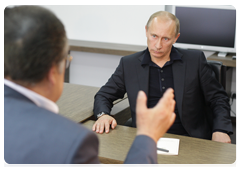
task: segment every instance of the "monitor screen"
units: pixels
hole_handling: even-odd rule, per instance
[[[180,22],[180,36],[175,45],[175,46],[184,48],[188,48],[217,51],[226,52],[236,52],[235,47],[236,18],[236,10],[231,9],[217,8],[188,7],[180,6],[176,6],[174,11],[176,16]]]

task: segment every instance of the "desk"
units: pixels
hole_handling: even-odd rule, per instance
[[[165,134],[164,137],[172,138],[176,138],[180,139],[179,155],[175,156],[163,155],[158,155],[158,163],[161,164],[230,164],[235,162],[236,158],[236,145],[216,142],[201,139],[170,134]],[[110,134],[97,134],[99,141],[100,146],[99,147],[99,159],[101,163],[109,163],[113,164],[118,163],[123,163],[134,139],[136,134],[136,128],[134,128],[118,125],[114,130],[110,130]],[[83,126],[91,130],[94,121],[90,120],[83,123]]]
[[[95,87],[80,85],[65,83],[64,84],[64,88],[62,94],[60,98],[56,103],[58,105],[59,109],[59,114],[77,123],[86,121],[87,120],[93,117],[93,109],[94,97],[97,92],[98,92],[99,88]],[[113,104],[117,106],[121,102],[126,99],[127,101],[127,95],[125,95],[123,99],[116,100]]]
[[[99,89],[98,87],[94,87],[79,85],[74,84],[64,83],[64,87],[63,92],[59,100],[56,102],[59,108],[59,114],[72,120],[77,123],[82,122],[88,119],[92,116],[93,116],[93,108],[94,96],[97,92]]]
[[[210,60],[219,61],[223,63],[223,65],[230,67],[236,67],[236,60],[233,60],[232,57],[233,56],[235,55],[236,57],[236,52],[235,54],[231,53],[229,54],[225,57],[219,57],[218,58],[217,53],[216,53],[212,55],[207,58],[207,60]]]

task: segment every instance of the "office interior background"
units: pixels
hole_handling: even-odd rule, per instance
[[[53,5],[42,5],[45,7],[53,11],[61,20],[65,26],[69,40],[106,43],[113,44],[117,48],[122,45],[127,46],[133,46],[140,49],[144,49],[147,45],[147,41],[145,33],[145,26],[150,15],[157,11],[164,10],[168,10],[172,7],[168,5],[137,5],[131,6],[123,5],[118,5],[114,6],[110,5],[106,6],[92,5],[88,6],[84,5],[75,6],[69,5],[65,6]],[[103,54],[91,52],[70,51],[73,58],[70,69],[69,79],[69,83],[100,87],[106,83],[108,79],[115,70],[122,56],[119,55]],[[230,69],[232,76],[230,87],[231,94],[234,93],[238,94],[238,67],[234,67]],[[231,112],[231,116],[236,117],[238,114],[238,100],[234,98],[232,105],[232,109],[235,114]],[[204,51],[207,58],[211,53]],[[110,49],[109,48],[106,44],[106,49]]]
[[[140,6],[137,5],[133,6],[110,6],[99,5],[83,6],[85,5],[73,6],[70,5],[66,6],[43,5],[47,8],[54,12],[61,20],[65,26],[70,45],[72,43],[78,44],[79,43],[87,48],[90,46],[99,48],[99,44],[104,49],[139,51],[144,50],[147,46],[147,41],[145,33],[145,26],[151,14],[158,11],[163,10],[171,12],[174,6],[168,5],[158,5],[150,6],[152,5]],[[70,50],[73,57],[69,72],[69,83],[76,84],[98,87],[100,87],[105,84],[118,65],[120,58],[124,56],[122,55],[105,54],[101,53]],[[236,67],[229,67],[227,71],[228,90],[231,106],[231,117],[236,118],[236,98],[232,100],[232,94],[236,93]],[[112,113],[123,110],[129,106],[128,102],[124,101],[118,108],[113,108]],[[206,58],[218,51],[204,51]],[[234,8],[231,6],[207,6],[205,7],[224,8]],[[232,143],[236,143],[236,136],[232,136]],[[236,131],[236,122],[233,122],[234,126],[234,131]],[[180,21],[180,34],[181,32],[181,19]]]

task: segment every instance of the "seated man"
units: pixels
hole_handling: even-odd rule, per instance
[[[127,56],[121,58],[119,65],[108,81],[99,91],[95,96],[94,111],[97,120],[92,129],[98,133],[109,132],[109,125],[114,129],[117,124],[116,120],[110,116],[110,112],[113,105],[112,102],[122,97],[127,93],[131,110],[132,122],[132,126],[136,128],[136,99],[138,91],[142,90],[147,94],[148,98],[147,104],[149,108],[153,108],[162,96],[167,88],[173,88],[175,93],[176,107],[175,106],[176,119],[174,123],[167,132],[170,133],[206,139],[210,139],[221,142],[232,143],[228,134],[232,133],[232,126],[230,116],[230,110],[229,99],[225,91],[218,81],[212,75],[212,71],[207,62],[203,52],[195,50],[187,50],[175,48],[173,45],[177,40],[180,35],[179,31],[180,27],[179,20],[171,13],[165,11],[161,11],[153,14],[149,19],[145,27],[148,47],[146,50]]]
[[[65,30],[63,25],[59,19],[51,12],[43,8],[34,6],[21,6],[10,9],[6,8],[4,12],[4,157],[6,162],[12,164],[43,164],[84,163],[99,163],[98,154],[98,138],[93,132],[57,114],[58,112],[58,107],[55,103],[62,93],[65,68],[69,67],[70,59],[68,53],[69,49]],[[156,143],[159,139],[164,134],[174,121],[175,117],[174,110],[175,104],[173,90],[169,89],[154,109],[147,109],[146,102],[147,98],[143,92],[139,92],[137,107],[137,135],[127,156],[125,163],[157,163],[157,158]],[[138,149],[140,145],[142,149]]]

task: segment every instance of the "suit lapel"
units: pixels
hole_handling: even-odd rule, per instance
[[[143,90],[146,94],[148,97],[148,91],[149,75],[149,65],[141,65],[142,60],[144,56],[144,54],[142,55],[138,58],[138,61],[135,66],[136,66],[136,69],[138,78],[139,86],[139,90]]]
[[[183,96],[184,88],[185,74],[186,66],[185,68],[185,63],[182,61],[177,61],[173,63],[172,67],[173,75],[174,87],[175,97],[180,118],[182,118],[182,106]],[[183,55],[179,53],[181,56]]]

